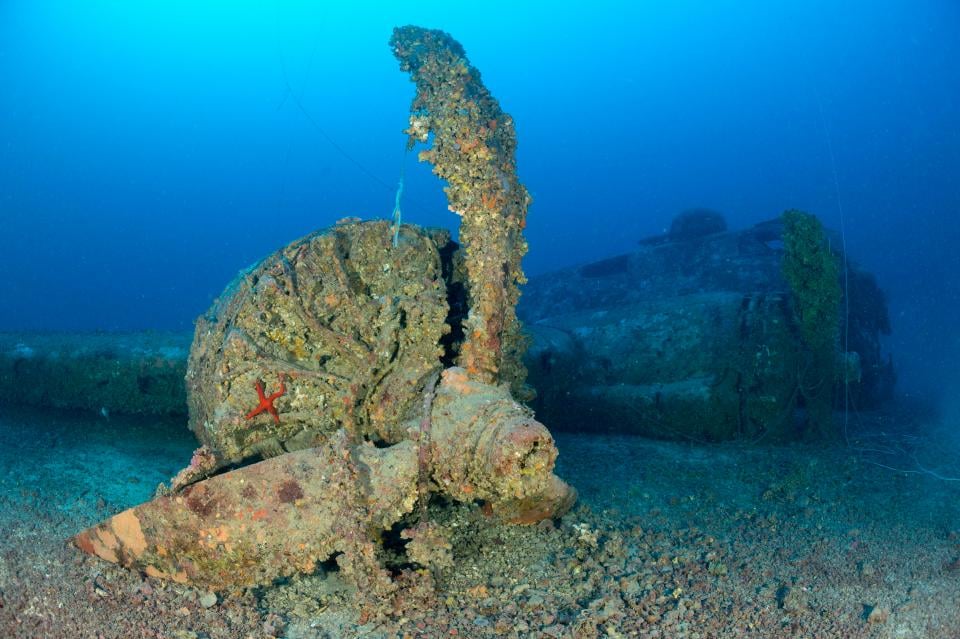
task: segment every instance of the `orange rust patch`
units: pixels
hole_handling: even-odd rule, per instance
[[[506,519],[511,523],[521,525],[530,525],[538,523],[550,515],[551,511],[550,506],[538,505],[534,505],[524,510],[522,509],[512,516]]]
[[[118,542],[116,536],[109,530],[101,526],[96,529],[99,540],[105,545],[111,548],[118,548]]]
[[[498,199],[495,194],[481,193],[481,202],[484,209],[490,210],[494,210],[498,208]]]
[[[74,542],[77,547],[84,552],[90,554],[94,554],[94,547],[88,535],[85,532],[78,535],[74,538]]]
[[[214,542],[226,542],[229,538],[229,532],[225,527],[215,526],[209,529],[200,529],[199,533],[203,537],[207,537]]]
[[[157,578],[165,579],[169,579],[171,576],[152,565],[148,565],[144,570],[145,574],[150,577]]]
[[[467,372],[459,368],[448,368],[442,372],[443,381],[445,385],[449,386],[452,391],[464,395],[473,394],[474,390],[471,386]]]
[[[266,518],[268,510],[264,508],[262,508],[252,513],[251,518],[254,521],[258,521]]]
[[[225,542],[230,538],[229,530],[225,527],[215,526],[208,529],[199,529],[198,533],[200,545],[212,549]]]
[[[125,550],[129,550],[135,556],[139,556],[147,549],[147,542],[142,531],[139,520],[133,510],[127,510],[113,517],[111,521],[111,527]]]
[[[91,539],[94,554],[104,559],[113,563],[119,563],[119,559],[115,551],[116,547],[104,544],[100,538]],[[101,532],[98,528],[98,536],[101,536]],[[114,537],[111,534],[110,537]]]
[[[114,563],[120,563],[119,555],[117,553],[120,545],[115,535],[101,524],[96,530],[98,539],[92,539],[95,552],[98,556]]]
[[[466,592],[473,597],[478,598],[486,598],[488,595],[488,590],[486,586],[482,584],[469,588],[468,588]]]

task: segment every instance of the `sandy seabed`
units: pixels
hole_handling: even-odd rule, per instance
[[[556,435],[561,453],[558,473],[580,490],[580,505],[560,521],[529,527],[492,525],[476,506],[434,504],[431,515],[452,529],[456,571],[439,575],[436,593],[413,584],[390,618],[364,624],[353,593],[334,570],[292,579],[275,587],[225,594],[215,599],[192,588],[155,581],[82,554],[64,542],[70,535],[120,510],[149,498],[155,487],[188,462],[194,442],[182,422],[0,408],[0,637],[74,638],[371,637],[763,637],[886,637],[960,639],[960,484],[947,475],[959,456],[945,441],[910,436],[852,437],[850,445],[833,448],[677,444],[614,436]],[[872,432],[897,432],[896,424],[875,418]]]

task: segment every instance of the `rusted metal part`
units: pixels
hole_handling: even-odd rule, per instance
[[[475,381],[460,367],[445,369],[433,403],[431,435],[432,479],[438,490],[460,501],[484,500],[501,518],[518,523],[529,523],[564,514],[576,500],[576,491],[552,473],[558,452],[552,437],[546,427],[535,419],[531,411],[514,400],[506,386],[493,386]]]
[[[161,485],[156,496],[178,491],[191,484],[206,478],[214,473],[218,463],[214,454],[207,446],[202,446],[194,450],[189,466],[180,471],[171,480],[169,489]]]
[[[261,456],[268,457],[314,446],[331,433],[345,427],[357,441],[368,438],[391,444],[407,437],[400,425],[420,414],[420,393],[427,381],[441,369],[442,337],[449,332],[447,294],[440,249],[450,245],[450,232],[403,225],[395,248],[389,221],[344,222],[291,243],[240,274],[197,322],[187,370],[187,391],[191,429],[222,466]],[[265,384],[280,393],[265,395]]]
[[[369,444],[351,448],[342,432],[325,445],[277,457],[201,481],[174,495],[160,497],[123,512],[77,535],[72,541],[81,550],[159,578],[197,585],[213,590],[272,583],[274,579],[299,572],[312,572],[318,563],[338,552],[354,554],[371,540],[371,534],[390,525],[412,509],[416,501],[417,464],[414,443],[406,442],[381,450]]]
[[[485,506],[494,517],[517,524],[526,525],[534,524],[545,519],[558,517],[568,512],[577,500],[577,491],[557,476],[551,474],[548,478],[546,484],[537,492],[526,495],[520,498],[489,502]]]
[[[395,587],[377,560],[379,533],[403,520],[427,489],[467,502],[482,500],[491,514],[522,524],[565,513],[577,493],[552,473],[557,451],[549,432],[510,393],[524,399],[523,339],[514,309],[524,277],[519,265],[526,248],[522,233],[529,196],[516,177],[514,124],[483,86],[459,45],[444,33],[409,27],[394,32],[394,51],[419,86],[410,128],[411,142],[436,134],[427,158],[449,185],[446,190],[452,209],[461,215],[470,306],[458,359],[465,367],[444,369],[439,386],[433,387],[444,360],[457,350],[450,324],[447,297],[457,270],[449,233],[402,225],[397,243],[388,222],[348,223],[310,235],[281,249],[239,276],[198,323],[187,375],[191,427],[204,445],[175,483],[175,489],[215,468],[261,455],[268,460],[195,483],[122,513],[74,537],[74,543],[84,551],[158,577],[215,589],[269,583],[280,576],[313,571],[317,563],[335,555],[345,577],[367,596],[385,597]],[[439,568],[448,562],[441,534],[423,521],[410,538],[415,556]],[[267,396],[261,380],[279,375],[280,389]]]
[[[379,534],[412,512],[420,496],[421,456],[418,444],[411,439],[380,449],[369,443],[354,445],[343,429],[318,447],[289,453],[207,479],[121,513],[73,538],[81,550],[154,576],[215,590],[269,583],[282,576],[313,571],[318,563],[339,552],[346,574],[369,590],[389,592],[389,582],[375,558]],[[577,497],[575,491],[551,473],[557,452],[550,434],[525,408],[512,399],[506,387],[494,387],[471,380],[462,368],[445,370],[432,404],[427,481],[431,489],[461,501],[484,500],[493,515],[521,524],[563,514]]]
[[[395,29],[390,44],[403,70],[409,72],[418,89],[411,106],[408,147],[432,141],[431,146],[419,153],[419,158],[432,164],[434,173],[446,181],[445,191],[451,211],[462,217],[458,236],[464,248],[469,292],[469,315],[464,324],[465,339],[458,361],[474,378],[487,383],[509,383],[515,396],[526,401],[534,396],[525,383],[526,371],[521,359],[527,344],[515,313],[521,285],[526,282],[520,263],[528,248],[523,233],[530,196],[517,177],[515,149],[517,143],[513,120],[484,86],[479,71],[471,65],[461,45],[446,32],[408,26]]]

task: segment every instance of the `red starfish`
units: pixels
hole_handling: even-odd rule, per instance
[[[249,412],[245,418],[250,419],[266,411],[272,415],[275,423],[279,424],[279,417],[277,409],[274,406],[274,401],[285,393],[284,377],[282,373],[278,377],[280,381],[280,389],[276,392],[268,396],[265,395],[264,390],[263,383],[258,380],[255,386],[258,395],[259,405]]]

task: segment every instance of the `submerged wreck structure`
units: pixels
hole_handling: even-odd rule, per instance
[[[525,359],[537,397],[533,405],[539,417],[555,428],[641,434],[661,438],[707,441],[746,440],[830,440],[840,436],[832,412],[848,403],[850,410],[875,408],[891,396],[895,377],[891,361],[881,353],[881,338],[891,330],[885,300],[872,275],[848,261],[846,277],[842,276],[843,259],[815,216],[790,210],[778,218],[740,231],[728,231],[721,215],[707,209],[681,213],[667,234],[643,240],[635,252],[533,278],[525,289],[519,312],[533,338]]]
[[[562,515],[576,500],[576,492],[552,473],[557,452],[548,430],[510,392],[524,393],[523,342],[515,312],[525,244],[522,235],[528,196],[516,177],[513,123],[488,92],[458,43],[442,32],[406,26],[393,32],[392,50],[418,87],[410,118],[410,144],[433,141],[421,154],[446,181],[450,208],[461,217],[462,248],[451,242],[448,231],[350,220],[293,242],[240,274],[197,324],[186,373],[191,428],[202,444],[187,467],[154,500],[121,513],[73,538],[79,549],[152,575],[215,590],[269,583],[282,576],[310,572],[332,556],[364,595],[384,600],[396,587],[380,560],[383,532],[404,526],[410,563],[424,569],[447,566],[443,532],[424,517],[431,493],[466,502],[481,501],[487,515],[523,525]]]
[[[553,473],[557,451],[550,433],[531,410],[552,426],[709,441],[827,439],[838,436],[832,412],[843,403],[862,408],[874,407],[891,395],[893,365],[882,357],[880,337],[890,329],[884,298],[872,277],[834,250],[817,218],[796,210],[742,231],[729,231],[721,214],[704,209],[683,213],[665,235],[643,241],[636,252],[534,278],[526,285],[520,262],[527,249],[523,234],[530,197],[516,175],[514,122],[491,96],[457,42],[444,32],[407,27],[396,29],[389,44],[417,87],[406,131],[409,143],[445,182],[450,210],[460,217],[460,245],[443,229],[349,219],[290,243],[241,273],[197,322],[185,372],[189,426],[201,444],[189,464],[151,500],[79,533],[72,541],[80,550],[156,577],[217,591],[272,583],[277,579],[313,571],[332,558],[366,601],[384,610],[410,574],[427,583],[453,564],[447,530],[429,518],[428,500],[476,503],[488,517],[524,525],[565,514],[577,493]],[[383,558],[404,554],[391,575]]]
[[[123,333],[0,333],[0,385],[18,390],[0,397],[0,406],[14,405],[86,411],[108,416],[112,413],[134,413],[144,415],[180,415],[184,413],[186,362],[190,341],[183,333],[150,331]]]

